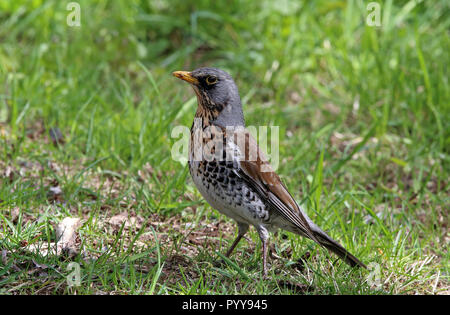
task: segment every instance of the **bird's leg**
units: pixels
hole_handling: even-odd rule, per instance
[[[262,240],[263,257],[263,276],[266,277],[267,277],[267,254],[268,240],[264,240],[263,242]]]
[[[226,257],[229,257],[232,253],[234,250],[234,249],[237,245],[243,236],[243,234],[238,234],[236,238],[231,246],[226,253]]]
[[[260,225],[257,229],[262,243],[263,259],[263,277],[266,278],[267,276],[267,257],[268,247],[269,233],[265,227],[261,226]]]
[[[236,238],[233,243],[229,249],[226,253],[226,257],[229,257],[232,253],[235,248],[240,241],[243,236],[245,235],[249,228],[249,225],[242,223],[238,223],[238,234]]]

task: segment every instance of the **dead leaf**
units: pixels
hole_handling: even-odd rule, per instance
[[[142,217],[138,216],[130,216],[127,212],[123,212],[110,218],[108,222],[111,225],[116,229],[120,229],[123,223],[124,225],[124,229],[128,229],[134,226],[137,230],[141,227],[144,220]]]
[[[63,202],[64,200],[63,196],[63,192],[60,186],[54,186],[49,188],[48,196],[48,200],[50,201],[57,202]]]
[[[68,254],[69,257],[72,257],[78,254],[79,248],[77,240],[77,230],[81,225],[81,219],[77,218],[73,218],[67,217],[61,221],[58,225],[56,229],[57,245],[57,252],[59,255],[59,250],[63,253]]]

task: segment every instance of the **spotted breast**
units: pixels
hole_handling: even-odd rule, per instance
[[[212,132],[206,129],[211,129],[204,126],[194,124],[192,128],[189,149],[189,167],[190,173],[195,184],[202,195],[208,202],[215,209],[240,223],[256,225],[269,221],[269,208],[261,199],[257,193],[241,179],[235,171],[240,168],[239,152],[236,145],[223,129],[218,127],[213,128]],[[196,137],[199,133],[202,135],[211,135],[208,137]],[[221,137],[222,141],[211,141],[212,139]],[[196,156],[195,151],[202,153],[202,157]],[[222,151],[216,153],[216,150]]]

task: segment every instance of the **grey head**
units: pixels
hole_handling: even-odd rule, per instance
[[[208,117],[212,123],[223,127],[234,126],[245,126],[241,102],[237,87],[231,76],[225,71],[215,68],[199,68],[190,72],[184,71],[177,71],[172,74],[177,77],[190,83],[197,95],[199,108],[196,115]]]

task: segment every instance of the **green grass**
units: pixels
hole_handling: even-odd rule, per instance
[[[366,26],[366,1],[238,1],[231,4],[225,1],[81,1],[81,28],[66,25],[67,10],[63,1],[18,0],[0,3],[0,252],[0,294],[326,294],[449,294],[449,131],[450,112],[449,63],[449,1],[382,1],[382,27]],[[191,126],[195,108],[194,93],[184,84],[171,76],[172,71],[193,69],[200,66],[215,66],[231,72],[239,87],[248,126],[280,126],[279,173],[295,198],[306,208],[311,218],[364,262],[375,271],[353,270],[310,241],[288,233],[279,233],[271,238],[274,254],[281,258],[270,258],[269,280],[261,279],[261,244],[253,228],[231,259],[218,263],[235,236],[235,224],[215,211],[200,196],[189,177],[187,167],[171,159],[172,129],[178,125]],[[66,216],[84,219],[78,232],[80,255],[69,258],[35,248],[56,241],[55,226]],[[74,261],[80,264],[81,284],[72,288],[67,285],[68,265]],[[122,212],[128,212],[132,224],[113,225],[109,219]],[[60,128],[65,143],[51,143],[50,128]],[[63,193],[55,199],[49,193],[51,187],[60,187]],[[378,274],[381,287],[367,280]],[[297,259],[310,255],[301,269]]]

